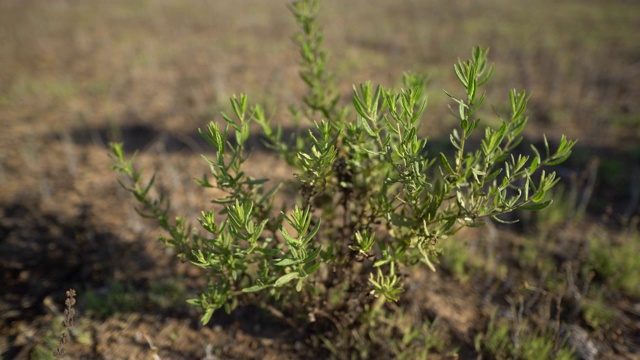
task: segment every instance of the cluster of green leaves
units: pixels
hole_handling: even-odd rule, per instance
[[[154,178],[144,183],[141,174],[125,156],[120,144],[111,144],[115,169],[130,178],[128,183],[120,182],[141,204],[140,215],[156,219],[170,236],[159,239],[167,245],[176,248],[180,258],[208,271],[209,287],[197,298],[188,301],[204,310],[203,323],[207,323],[215,311],[222,308],[229,313],[241,302],[265,303],[266,299],[280,300],[281,307],[296,313],[306,312],[310,320],[323,315],[336,324],[341,322],[330,313],[360,311],[329,299],[332,288],[341,288],[343,295],[370,304],[378,298],[396,302],[404,290],[401,269],[421,262],[433,269],[442,241],[464,227],[484,225],[485,218],[500,221],[499,216],[518,209],[539,210],[551,204],[544,196],[558,181],[554,173],[547,173],[542,167],[557,164],[567,159],[574,143],[563,137],[557,150],[552,153],[546,140],[543,155],[535,147],[531,156],[513,155],[527,122],[525,93],[512,90],[509,95],[511,112],[498,129],[486,127],[479,150],[470,150],[468,144],[480,122],[477,114],[485,98],[481,90],[493,71],[487,60],[488,50],[474,49],[470,60],[457,62],[453,69],[465,92],[463,97],[450,96],[457,106],[456,116],[460,125],[451,135],[452,153],[431,155],[428,151],[428,141],[420,129],[426,107],[425,78],[414,74],[404,74],[402,89],[391,89],[366,83],[354,86],[353,111],[339,102],[331,74],[326,69],[326,53],[322,48],[323,37],[316,21],[318,1],[294,1],[290,8],[302,30],[296,38],[301,50],[301,77],[308,86],[308,92],[303,98],[305,109],[290,108],[298,125],[303,118],[312,128],[294,133],[293,139],[283,139],[282,127],[273,126],[260,105],[249,106],[245,94],[231,98],[233,115],[222,114],[223,125],[213,122],[200,132],[213,149],[214,158],[206,158],[213,180],[206,175],[196,181],[199,186],[221,190],[226,196],[212,200],[219,207],[202,211],[199,221],[203,234],[192,229],[182,217],[169,221],[169,202],[161,195],[154,199],[150,193]],[[252,122],[261,128],[267,144],[295,169],[296,205],[275,213],[274,197],[280,186],[267,187],[268,179],[248,176],[243,167],[250,155],[247,143]],[[325,304],[334,304],[334,309],[324,309]],[[347,321],[360,321],[357,314]]]

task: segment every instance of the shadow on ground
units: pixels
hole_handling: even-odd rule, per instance
[[[64,218],[56,214],[41,211],[37,199],[28,202],[4,204],[0,207],[0,262],[2,290],[0,297],[0,328],[3,332],[11,329],[14,322],[19,321],[29,322],[46,313],[46,298],[62,299],[67,289],[74,288],[82,292],[88,289],[99,289],[115,281],[114,275],[118,269],[128,269],[134,271],[152,267],[153,263],[144,251],[140,243],[124,243],[111,233],[98,231],[90,205],[80,206],[73,218]],[[15,347],[4,354],[9,358],[21,349]]]
[[[580,188],[591,187],[589,196],[589,210],[592,214],[599,215],[606,211],[618,217],[630,218],[640,213],[640,165],[640,148],[637,144],[623,147],[591,146],[578,142],[571,156],[567,162],[553,168],[567,185]],[[196,131],[170,132],[156,128],[148,122],[140,123],[131,118],[132,122],[117,129],[101,127],[97,128],[76,128],[71,130],[71,137],[77,145],[86,145],[91,142],[104,146],[111,141],[122,142],[125,152],[131,154],[137,151],[145,151],[152,149],[170,153],[183,153],[197,155],[211,153],[212,149],[203,137]],[[427,146],[430,154],[434,156],[440,152],[450,153],[452,148],[448,137],[429,138]],[[535,146],[544,155],[544,141],[525,138],[515,151],[514,157],[519,154],[532,155],[531,146]],[[252,132],[247,142],[247,148],[260,152],[272,152],[265,144],[266,140],[262,135]],[[310,128],[297,128],[290,126],[282,128],[282,139],[292,139],[294,135],[309,131]],[[479,149],[479,140],[469,141],[469,150]],[[558,142],[554,140],[549,140],[551,152],[558,147]],[[235,139],[230,133],[227,140],[234,145]],[[53,134],[56,139],[65,138],[60,134]]]

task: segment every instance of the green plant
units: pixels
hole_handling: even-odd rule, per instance
[[[105,293],[99,293],[93,289],[86,292],[84,300],[86,301],[86,312],[90,315],[99,318],[104,318],[114,314],[133,311],[137,310],[142,304],[142,297],[140,293],[136,291],[130,283],[122,283],[114,281],[108,284],[108,288]]]
[[[344,358],[344,343],[351,337],[359,340],[354,344],[354,348],[351,352],[351,358],[358,359],[363,359],[375,357],[401,359],[427,359],[430,352],[442,350],[446,345],[442,339],[443,329],[438,322],[422,321],[419,325],[415,324],[414,314],[410,314],[402,308],[396,308],[392,311],[386,311],[382,306],[385,300],[381,298],[372,306],[368,308],[362,322],[358,327],[352,328],[342,336],[336,336],[332,338],[322,337],[323,345],[329,350],[331,355],[336,358]],[[379,344],[386,344],[383,348],[378,347]]]
[[[544,332],[537,329],[532,329],[526,321],[521,324],[510,324],[510,322],[504,319],[496,320],[495,313],[491,318],[486,332],[477,335],[475,339],[475,347],[478,352],[490,358],[501,359],[575,359],[572,351],[562,344],[556,349],[556,337],[552,332],[548,331]]]
[[[586,274],[592,271],[595,273],[597,282],[602,282],[610,288],[616,290],[620,290],[631,296],[640,296],[640,261],[636,255],[640,250],[640,233],[633,228],[627,232],[621,233],[617,239],[613,239],[610,234],[602,231],[594,231],[589,237],[589,247],[588,261],[582,272]],[[632,223],[634,227],[636,223]]]
[[[170,278],[152,282],[149,289],[148,298],[151,303],[163,309],[167,309],[178,306],[178,304],[183,304],[186,297],[186,286],[182,278]]]
[[[232,115],[222,113],[222,123],[212,122],[200,133],[213,148],[213,156],[207,159],[213,179],[206,175],[196,181],[200,187],[218,189],[227,195],[212,201],[219,207],[202,211],[198,220],[203,232],[196,232],[182,216],[171,220],[169,202],[163,195],[151,197],[155,176],[145,182],[142,173],[133,166],[133,158],[126,158],[121,144],[111,144],[114,168],[128,179],[119,183],[140,202],[139,214],[156,220],[169,233],[158,240],[176,250],[179,258],[206,270],[209,284],[191,304],[203,308],[202,323],[207,323],[218,308],[230,312],[241,303],[252,303],[289,320],[293,327],[304,327],[315,321],[342,330],[368,324],[367,317],[384,309],[384,300],[398,301],[404,290],[404,269],[422,263],[434,270],[441,243],[464,227],[484,226],[486,219],[504,222],[499,216],[517,210],[540,210],[552,203],[544,196],[560,179],[540,168],[566,161],[575,142],[562,137],[558,149],[552,153],[546,141],[543,155],[534,147],[530,156],[512,154],[528,121],[525,115],[527,95],[513,89],[509,94],[511,112],[498,129],[486,128],[478,149],[471,150],[469,143],[480,121],[477,115],[485,97],[480,88],[488,81],[493,69],[487,62],[488,50],[474,48],[471,59],[456,63],[454,71],[465,92],[460,97],[447,93],[455,104],[453,113],[461,125],[450,134],[451,153],[428,154],[428,139],[421,134],[420,126],[426,106],[425,78],[408,72],[403,77],[403,89],[388,89],[368,82],[354,87],[353,111],[339,100],[331,74],[326,69],[327,52],[322,49],[323,37],[316,21],[318,1],[306,0],[295,2],[289,7],[302,30],[296,37],[302,59],[300,76],[308,86],[303,108],[290,107],[297,125],[306,120],[312,129],[303,129],[284,140],[281,126],[273,126],[260,105],[249,105],[246,95],[231,97]],[[268,178],[253,178],[244,171],[251,153],[247,146],[251,124],[258,124],[268,146],[295,169],[295,205],[284,204],[282,212],[275,211],[274,197],[281,185],[268,186]],[[345,347],[354,348],[356,343],[346,343]]]
[[[589,325],[595,328],[604,327],[609,325],[616,314],[609,305],[606,304],[602,291],[590,291],[589,298],[582,302],[582,311],[584,319]]]

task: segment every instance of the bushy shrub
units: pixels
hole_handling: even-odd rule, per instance
[[[169,236],[159,237],[161,242],[176,249],[179,258],[205,270],[210,285],[190,304],[203,308],[202,323],[208,323],[216,310],[232,311],[240,304],[254,303],[286,318],[292,326],[300,328],[321,320],[337,329],[358,329],[374,323],[371,317],[380,316],[385,301],[395,302],[401,298],[407,280],[401,276],[405,268],[424,264],[434,270],[441,243],[464,227],[483,226],[489,218],[502,223],[500,216],[518,210],[539,210],[551,204],[544,196],[560,179],[541,168],[561,163],[569,157],[574,142],[562,137],[556,151],[551,151],[546,140],[543,153],[533,147],[531,156],[513,155],[527,121],[525,113],[528,98],[524,91],[511,90],[509,94],[510,112],[497,128],[484,128],[479,148],[470,150],[469,141],[481,123],[478,114],[485,98],[482,87],[489,79],[493,68],[487,61],[488,49],[475,48],[469,61],[457,61],[453,70],[465,93],[459,97],[447,93],[453,102],[452,111],[460,123],[450,134],[451,152],[429,154],[428,138],[419,131],[426,106],[425,79],[412,73],[404,74],[402,89],[391,89],[366,83],[354,86],[352,106],[345,106],[335,91],[334,80],[326,67],[327,54],[322,48],[323,36],[316,22],[317,1],[301,0],[289,7],[301,29],[296,38],[302,58],[300,76],[308,86],[303,108],[290,108],[297,122],[311,125],[285,140],[281,126],[274,126],[260,105],[250,105],[245,95],[231,97],[233,113],[199,131],[213,149],[213,156],[206,159],[212,173],[196,181],[199,186],[223,191],[227,195],[214,201],[218,207],[201,211],[200,232],[191,227],[184,218],[170,219],[166,198],[150,196],[153,180],[143,183],[141,173],[125,155],[121,144],[111,144],[114,168],[127,177],[121,184],[136,197],[142,216],[156,219]],[[281,186],[270,184],[269,179],[249,177],[244,170],[251,153],[247,146],[251,124],[258,124],[268,147],[295,169],[296,203],[279,213],[273,198]]]

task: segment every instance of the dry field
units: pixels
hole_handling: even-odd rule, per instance
[[[161,187],[171,194],[175,212],[195,218],[207,206],[212,195],[198,189],[192,180],[209,170],[199,154],[211,153],[196,131],[229,109],[228,96],[242,92],[253,102],[264,103],[276,123],[291,125],[288,104],[299,104],[305,89],[298,77],[298,53],[291,36],[297,30],[284,1],[178,0],[0,0],[0,353],[2,359],[48,359],[57,344],[67,288],[78,290],[76,322],[64,351],[69,359],[247,359],[322,358],[330,356],[309,337],[294,335],[286,324],[248,305],[229,315],[216,315],[209,326],[198,325],[199,313],[183,301],[194,296],[204,281],[197,270],[174,259],[172,252],[155,241],[159,229],[136,216],[130,196],[118,187],[105,144],[123,140],[129,153],[139,149],[138,164],[159,174]],[[459,90],[451,67],[458,58],[467,58],[473,46],[490,47],[496,73],[488,86],[488,101],[500,112],[506,108],[509,88],[527,89],[531,94],[526,142],[538,143],[544,132],[553,142],[563,133],[580,140],[572,159],[557,170],[564,179],[553,208],[510,227],[494,226],[460,235],[446,247],[437,273],[416,269],[402,303],[415,316],[432,325],[431,358],[501,357],[500,351],[474,345],[477,339],[491,339],[492,313],[511,332],[507,339],[524,342],[517,331],[525,326],[558,334],[558,326],[588,335],[587,343],[604,359],[640,359],[640,35],[640,6],[637,1],[541,0],[531,4],[502,0],[421,1],[323,0],[319,22],[325,25],[326,44],[344,103],[351,102],[351,85],[366,81],[397,87],[405,69],[428,74],[430,98],[423,129],[435,146],[447,146],[447,132],[456,123],[447,111],[448,99],[442,90]],[[291,171],[272,154],[259,147],[249,172],[278,180],[291,179]]]

